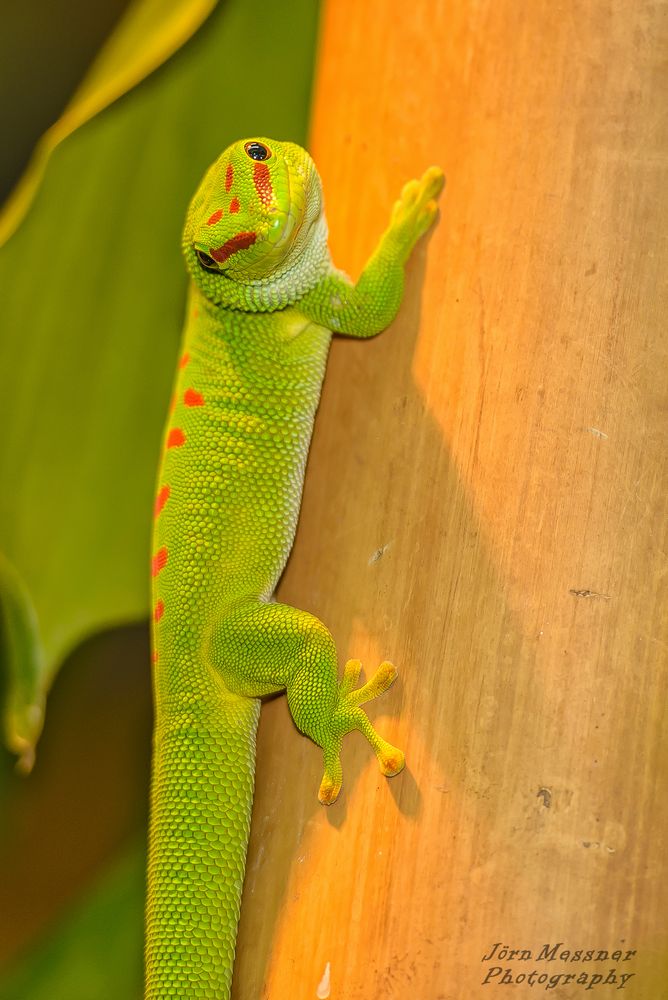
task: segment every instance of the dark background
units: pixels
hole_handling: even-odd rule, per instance
[[[1,1],[0,9],[0,133],[5,139],[0,166],[0,200],[4,201],[21,174],[39,137],[59,116],[103,42],[120,18],[130,0],[40,0],[33,2]]]

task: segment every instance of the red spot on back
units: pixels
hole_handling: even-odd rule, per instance
[[[189,355],[186,351],[181,357],[178,364],[180,369],[183,369],[188,363],[190,359]]]
[[[253,179],[259,197],[265,206],[272,203],[273,199],[273,188],[271,182],[269,167],[263,162],[255,162]]]
[[[257,236],[256,232],[242,232],[233,237],[222,246],[216,249],[211,249],[211,256],[220,263],[224,262],[234,253],[240,250],[246,249],[251,246],[256,242]]]
[[[158,516],[161,512],[170,496],[170,487],[167,485],[163,485],[160,489],[157,495],[154,506],[154,516]]]
[[[229,211],[231,214],[235,214],[239,212],[240,204],[238,198],[235,196],[231,201],[229,207]]]
[[[164,602],[160,598],[156,603],[154,610],[154,619],[156,623],[161,619],[164,613]]]
[[[187,407],[195,407],[204,405],[204,399],[201,393],[198,392],[192,388],[188,388],[184,394],[184,402]]]
[[[153,664],[156,664],[158,661],[158,652],[153,650],[151,658]]]
[[[221,218],[223,214],[223,209],[218,209],[211,215],[207,221],[207,225],[213,225],[218,222]]]
[[[233,164],[229,163],[226,170],[225,187],[226,192],[230,191],[233,181],[234,173]]]
[[[186,436],[182,429],[178,428],[174,428],[170,430],[167,440],[167,448],[178,447],[182,446],[186,440]]]
[[[155,578],[164,567],[167,563],[168,559],[168,549],[163,545],[152,558],[151,568],[152,576]]]

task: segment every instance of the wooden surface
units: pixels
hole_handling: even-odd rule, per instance
[[[666,702],[665,500],[668,220],[667,5],[649,0],[518,4],[513,0],[416,2],[333,0],[326,6],[313,124],[312,147],[323,177],[335,260],[355,276],[375,244],[401,183],[434,162],[449,178],[439,225],[410,263],[404,307],[394,327],[370,343],[334,343],[308,471],[302,520],[280,597],[321,616],[336,636],[341,658],[359,656],[370,670],[385,656],[399,665],[400,681],[369,710],[381,731],[407,751],[408,771],[391,781],[382,778],[362,737],[349,736],[344,749],[344,794],[329,811],[317,805],[321,754],[294,730],[283,698],[263,708],[252,844],[244,901],[236,987],[238,1000],[314,998],[328,961],[335,1000],[486,1000],[540,996],[546,985],[483,983],[496,961],[482,961],[496,941],[533,952],[531,959],[500,962],[512,974],[633,975],[619,996],[642,1000],[666,998],[667,849],[666,739],[660,730]],[[636,950],[628,961],[536,961],[542,946],[561,943],[560,950]],[[546,993],[554,998],[611,997],[617,987],[569,981]]]

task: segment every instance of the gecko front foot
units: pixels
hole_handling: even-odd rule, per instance
[[[361,671],[361,661],[349,660],[346,664],[343,678],[339,686],[338,703],[331,717],[328,738],[323,744],[325,768],[318,795],[319,801],[324,804],[332,804],[338,796],[342,782],[342,769],[340,761],[340,752],[343,735],[355,729],[363,733],[376,753],[382,773],[390,777],[398,773],[406,766],[403,752],[380,737],[360,706],[381,694],[396,680],[397,670],[390,662],[384,661],[369,680],[359,688],[354,689]]]
[[[398,244],[404,260],[408,257],[418,239],[431,227],[437,215],[437,200],[445,184],[444,174],[440,168],[433,166],[428,168],[420,179],[411,180],[404,185],[399,198],[394,204],[388,233]]]

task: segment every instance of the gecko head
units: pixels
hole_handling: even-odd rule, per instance
[[[321,184],[313,162],[305,150],[295,144],[259,137],[240,140],[227,148],[208,170],[190,205],[185,226],[183,244],[188,269],[196,283],[208,298],[218,302],[221,298],[220,283],[232,280],[246,285],[286,272],[297,261],[308,244],[310,235],[322,212]]]

